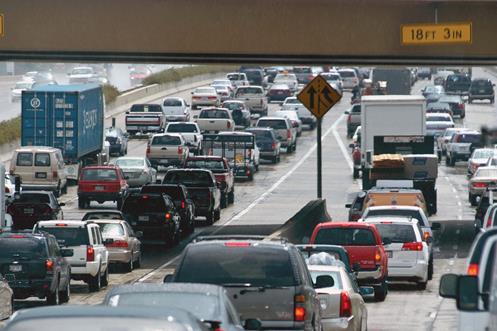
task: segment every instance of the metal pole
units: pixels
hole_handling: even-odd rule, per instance
[[[318,199],[322,199],[322,149],[321,145],[322,125],[322,119],[318,117],[317,122],[317,195]]]

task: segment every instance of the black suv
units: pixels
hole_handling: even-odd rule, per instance
[[[304,260],[298,249],[293,245],[283,240],[273,241],[264,240],[260,237],[233,236],[229,237],[213,236],[201,238],[187,246],[182,254],[174,275],[167,275],[164,282],[204,283],[224,286],[236,309],[244,318],[259,318],[262,322],[262,328],[269,328],[291,330],[320,330],[321,319],[320,314],[320,304],[311,277]],[[318,279],[315,283],[322,283],[323,279]]]
[[[131,225],[134,231],[142,231],[144,241],[156,241],[165,242],[168,247],[172,247],[178,243],[180,238],[180,224],[181,218],[177,211],[173,202],[170,197],[164,194],[156,193],[130,193],[125,200],[121,210],[125,218]]]
[[[468,102],[470,103],[474,100],[483,100],[488,99],[492,105],[494,102],[495,97],[494,88],[494,84],[488,79],[474,79],[471,83],[470,87],[469,92]]]
[[[64,257],[73,256],[73,249],[60,249],[57,241],[54,236],[46,233],[32,233],[25,231],[23,232],[4,232],[0,233],[0,273],[4,275],[13,291],[15,299],[24,299],[34,296],[41,299],[46,297],[47,303],[57,305],[63,302],[68,302],[70,297],[70,283],[71,275],[70,266]]]
[[[471,83],[471,79],[468,75],[464,74],[453,74],[446,77],[445,83],[445,90],[446,94],[468,95]]]
[[[176,184],[151,184],[141,187],[141,193],[160,193],[164,194],[168,196],[172,199],[177,210],[181,218],[180,228],[182,235],[190,234],[194,231],[195,217],[195,206],[193,202],[188,195],[188,191],[184,185]]]

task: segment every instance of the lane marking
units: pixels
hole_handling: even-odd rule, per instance
[[[437,313],[438,312],[434,311],[430,313],[429,318],[433,320],[436,318],[437,314]]]
[[[332,126],[331,128],[333,132],[333,134],[346,161],[348,166],[349,166],[350,170],[353,170],[353,163],[351,159],[350,153],[343,142],[339,135],[337,131],[337,127],[340,123],[345,117],[345,114],[342,114],[335,122]]]
[[[167,267],[172,264],[177,260],[179,259],[180,255],[180,254],[175,257],[167,262],[156,268],[150,272],[146,274],[134,282],[143,282],[147,280],[158,273],[161,270]]]

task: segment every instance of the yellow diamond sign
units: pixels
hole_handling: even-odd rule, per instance
[[[331,86],[328,83],[322,76],[318,75],[310,82],[309,82],[297,96],[297,98],[316,118],[320,119],[338,102],[339,102],[342,96]]]

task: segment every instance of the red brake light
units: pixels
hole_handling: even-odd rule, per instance
[[[166,213],[165,215],[165,219],[168,220],[172,219],[171,218],[171,214],[170,213]]]
[[[25,236],[21,235],[10,235],[9,238],[16,238],[14,239],[27,238]]]
[[[349,114],[347,120],[348,123],[350,123],[352,118],[351,119],[351,114]]]
[[[295,307],[294,314],[294,320],[297,321],[305,321],[305,307]]]
[[[404,251],[422,251],[423,247],[422,242],[409,242],[403,244],[402,249]]]
[[[224,246],[229,247],[249,247],[250,245],[250,243],[246,242],[226,242],[225,241]]]
[[[54,178],[58,177],[58,172],[57,171],[53,171],[52,175],[53,177]]]
[[[94,261],[95,257],[94,250],[92,246],[87,246],[86,259],[86,260],[92,262],[90,261]]]
[[[53,271],[53,267],[54,263],[51,259],[47,259],[45,264],[46,270],[46,271],[50,272]]]
[[[182,146],[178,146],[178,154],[182,154],[183,153],[183,149]]]
[[[491,227],[492,225],[492,218],[490,215],[487,220],[486,227],[487,228]]]
[[[55,226],[60,227],[65,227],[68,225],[65,223],[56,223]]]
[[[150,153],[150,145],[147,145],[146,152],[147,157]]]
[[[476,182],[472,183],[472,186],[476,188],[485,188],[487,185],[487,183],[479,182]]]
[[[342,291],[340,295],[340,317],[350,317],[352,314],[352,306],[350,298],[347,292],[343,291]]]
[[[287,138],[290,139],[291,137],[291,131],[289,128],[287,131]]]
[[[10,193],[10,189],[7,187],[5,187],[5,193]]]
[[[105,245],[108,247],[124,248],[128,248],[128,242],[124,240],[116,240],[111,244]]]
[[[478,276],[479,271],[479,267],[478,264],[470,264],[468,267],[467,274],[471,276]]]
[[[182,200],[181,203],[181,209],[185,209],[186,208],[186,204],[184,200]]]
[[[271,149],[274,149],[272,150],[276,149],[276,142],[273,141],[271,147]]]

